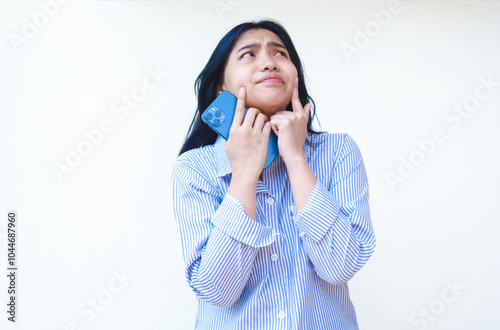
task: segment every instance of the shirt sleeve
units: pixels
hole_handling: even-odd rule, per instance
[[[304,233],[301,237],[305,250],[314,266],[317,274],[323,279],[331,283],[339,283],[347,281],[363,266],[372,254],[376,243],[369,212],[369,197],[367,176],[361,154],[355,142],[346,134],[344,138],[343,145],[333,169],[333,174],[327,187],[319,178],[313,190],[304,206],[295,216],[295,222],[300,231]]]
[[[205,174],[178,160],[173,169],[172,178],[174,214],[180,230],[182,247],[187,281],[197,296],[215,305],[223,307],[230,307],[238,299],[249,277],[253,262],[259,247],[270,245],[274,241],[273,230],[253,220],[245,214],[243,205],[234,197],[228,194],[220,196],[217,189]]]

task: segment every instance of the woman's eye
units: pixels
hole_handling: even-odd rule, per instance
[[[250,57],[248,56],[253,56],[253,53],[251,52],[247,52],[243,54],[242,54],[241,58]]]
[[[286,57],[287,56],[285,52],[283,51],[278,51],[274,54],[277,55]]]

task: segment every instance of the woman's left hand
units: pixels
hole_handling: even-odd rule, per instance
[[[280,155],[288,167],[289,162],[295,159],[304,158],[303,147],[307,134],[307,125],[311,103],[307,103],[303,108],[299,99],[298,84],[298,77],[295,77],[294,88],[291,100],[293,111],[278,111],[273,115],[270,118],[271,127],[278,138],[278,146]]]

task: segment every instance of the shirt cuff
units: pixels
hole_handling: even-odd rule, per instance
[[[263,225],[252,219],[245,214],[244,208],[240,201],[230,194],[226,194],[226,196],[215,213],[211,220],[212,224],[217,228],[234,239],[255,248],[267,246],[274,242],[274,229]]]
[[[317,243],[324,237],[333,224],[338,215],[340,208],[340,204],[324,186],[318,180],[314,188],[303,207],[295,216],[295,222],[301,232],[305,232],[306,235]]]

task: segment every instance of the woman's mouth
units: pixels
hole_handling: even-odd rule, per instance
[[[258,83],[269,83],[282,84],[283,82],[283,81],[279,75],[275,74],[268,74],[259,79]]]

